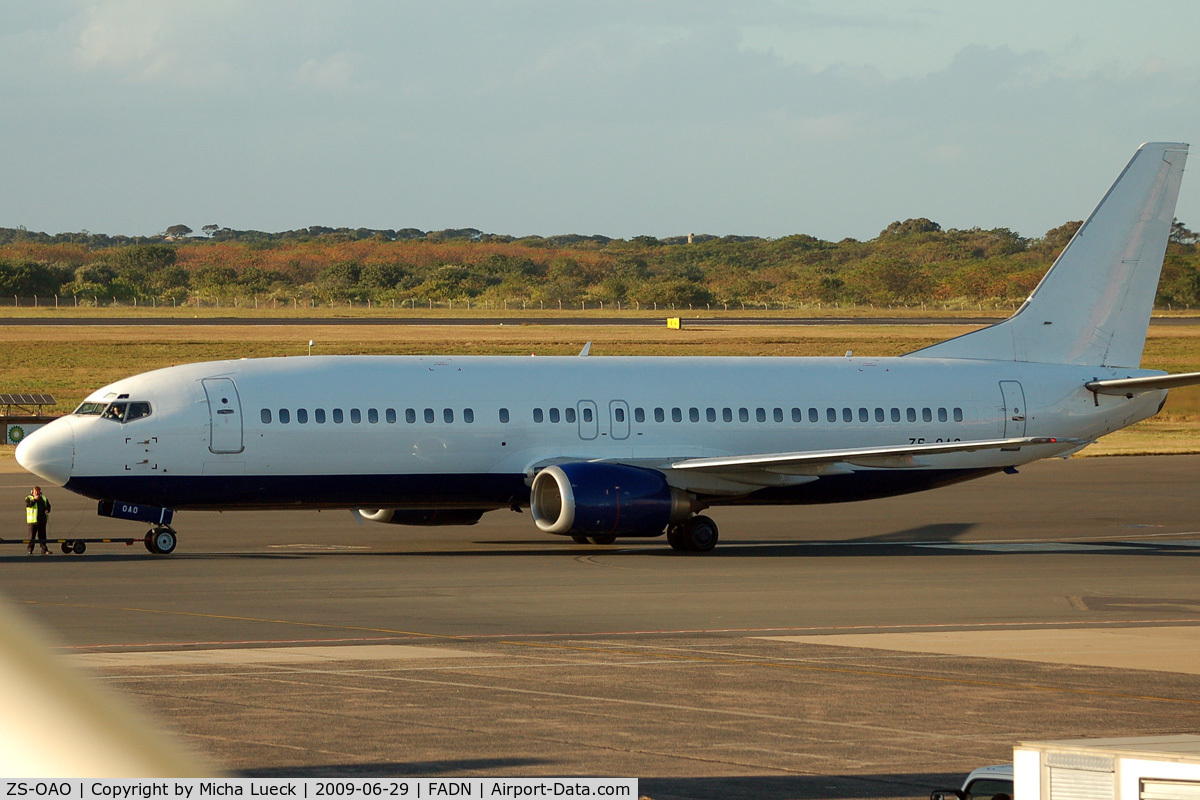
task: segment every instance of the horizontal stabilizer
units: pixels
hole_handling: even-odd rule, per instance
[[[1089,391],[1099,394],[1126,396],[1151,391],[1171,389],[1184,386],[1200,384],[1200,372],[1192,372],[1165,375],[1134,378],[1100,380],[1088,382],[1085,386]]]
[[[1042,437],[1017,437],[1013,438],[967,442],[949,442],[817,451],[697,458],[683,460],[670,464],[671,469],[722,472],[742,470],[777,470],[783,468],[812,467],[844,463],[862,466],[899,466],[902,460],[934,455],[994,449],[1016,449],[1027,446],[1059,444],[1063,445],[1080,444],[1082,440]]]

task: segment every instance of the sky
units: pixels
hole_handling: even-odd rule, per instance
[[[175,224],[281,231],[314,225],[427,230],[471,227],[507,235],[673,236],[690,233],[871,239],[894,220],[925,216],[948,228],[1008,228],[1033,238],[1066,221],[1085,218],[1143,141],[1200,141],[1200,57],[1194,0],[967,3],[956,0],[694,0],[523,0],[464,2],[269,0],[0,0],[0,227],[151,236]],[[1176,217],[1200,230],[1200,180],[1185,176]]]

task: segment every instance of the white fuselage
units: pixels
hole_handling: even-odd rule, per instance
[[[605,460],[660,469],[672,486],[692,493],[705,504],[844,500],[918,490],[1076,450],[1080,444],[1153,415],[1166,397],[1163,390],[1127,397],[1097,396],[1083,387],[1088,380],[1157,374],[1149,371],[994,361],[910,358],[343,357],[243,359],[172,367],[117,381],[87,398],[99,405],[119,399],[149,404],[150,414],[123,422],[96,414],[72,414],[39,431],[40,473],[90,497],[150,503],[173,508],[333,507],[493,508],[528,504],[528,484],[537,468],[560,461]],[[1076,440],[1021,448],[935,455],[903,469],[868,467],[820,472],[801,485],[733,490],[710,477],[671,469],[671,462],[686,458],[1008,438],[1019,435]]]

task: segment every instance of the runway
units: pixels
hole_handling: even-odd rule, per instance
[[[230,769],[253,775],[615,775],[640,777],[642,792],[654,798],[913,798],[956,783],[974,766],[1007,761],[1016,741],[1194,731],[1200,727],[1199,455],[1041,462],[1006,474],[912,496],[831,507],[715,509],[722,542],[707,556],[677,554],[659,540],[622,540],[612,547],[580,546],[537,532],[527,514],[495,511],[475,527],[422,529],[356,523],[348,512],[179,514],[180,550],[168,558],[151,557],[141,546],[94,545],[82,556],[27,557],[18,545],[0,546],[3,594],[55,635],[69,658],[149,710],[199,752]],[[52,536],[130,536],[141,532],[130,524],[97,517],[88,502],[53,489]],[[21,537],[20,503],[29,482],[21,475],[1,474],[2,537]]]

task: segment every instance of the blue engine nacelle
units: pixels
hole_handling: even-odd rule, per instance
[[[623,465],[592,462],[570,462],[545,468],[535,476],[531,489],[531,511],[538,528],[547,533],[577,536],[656,536],[661,534],[668,524],[686,519],[694,509],[692,499],[685,493],[671,488],[662,473],[654,470]]]

